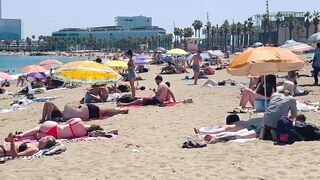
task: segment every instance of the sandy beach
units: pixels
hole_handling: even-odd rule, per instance
[[[320,147],[319,142],[298,142],[289,146],[274,146],[272,141],[252,141],[244,143],[219,143],[200,149],[182,149],[181,144],[189,138],[196,138],[192,128],[213,125],[223,125],[228,112],[238,106],[240,93],[240,87],[209,88],[200,86],[206,81],[200,81],[198,86],[189,86],[193,82],[180,80],[188,74],[165,75],[164,79],[171,82],[171,86],[178,100],[193,98],[194,104],[182,104],[172,107],[146,107],[131,109],[128,115],[118,115],[106,120],[91,121],[87,123],[97,123],[107,130],[120,129],[120,135],[119,139],[104,141],[82,142],[67,143],[67,152],[58,155],[32,160],[13,160],[0,165],[0,179],[152,179],[156,180],[181,179],[296,179],[320,179]],[[0,137],[5,138],[9,132],[24,131],[36,126],[41,117],[43,103],[37,103],[26,106],[28,109],[0,114]],[[63,96],[53,101],[62,108],[65,103],[76,103],[83,97],[85,86],[81,88],[49,92],[37,95],[37,97],[52,96]],[[153,79],[160,70],[160,66],[150,66],[151,71],[140,76],[146,80],[140,82],[146,89],[157,87]],[[224,69],[209,78],[220,81],[232,78],[237,81],[248,82],[248,77],[231,77]],[[307,96],[298,97],[297,100],[302,101],[307,100],[318,101],[320,97],[319,87],[304,87],[312,92]],[[320,125],[319,112],[309,112],[305,114],[310,122]],[[10,96],[4,95],[0,97],[0,108],[8,108],[13,101]],[[302,77],[297,81],[301,84],[312,84],[314,79]],[[240,114],[242,121],[258,115]],[[152,91],[139,91],[138,96],[152,95]],[[98,106],[116,107],[116,103],[105,103]],[[15,92],[19,89],[14,86],[8,90]],[[309,68],[300,74],[310,74]]]

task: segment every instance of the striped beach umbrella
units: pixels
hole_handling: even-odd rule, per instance
[[[46,68],[47,69],[55,69],[60,67],[64,64],[63,63],[57,60],[53,60],[50,59],[46,60],[45,60],[39,63],[38,65]]]
[[[286,41],[284,45],[280,46],[280,47],[291,51],[296,54],[300,54],[307,53],[315,51],[315,48],[307,44],[299,42],[297,42],[293,40],[289,40],[287,41]]]
[[[28,66],[24,66],[26,67],[22,68],[22,72],[25,73],[40,72],[46,72],[49,70],[41,66],[37,65],[30,65]]]
[[[54,74],[54,78],[62,81],[67,82],[83,84],[99,84],[114,83],[118,81],[122,78],[118,73],[109,67],[105,65],[101,64],[91,61],[79,61],[75,62],[72,62],[65,64],[56,70]]]

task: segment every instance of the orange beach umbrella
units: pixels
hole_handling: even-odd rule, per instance
[[[274,47],[260,47],[248,50],[242,53],[233,59],[227,69],[228,73],[235,76],[258,76],[278,73],[279,72],[285,72],[302,69],[305,64],[305,62],[296,55],[290,51],[285,49]]]
[[[50,59],[46,60],[45,60],[39,63],[38,65],[46,68],[47,69],[55,69],[60,67],[64,64],[63,63],[57,60],[53,60]]]
[[[46,72],[49,70],[41,66],[37,65],[30,65],[28,66],[24,66],[26,67],[22,68],[22,72],[24,73],[39,72]]]

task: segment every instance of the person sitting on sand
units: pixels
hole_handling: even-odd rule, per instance
[[[19,77],[18,75],[18,80],[16,85],[18,88],[19,84],[21,84],[20,87],[24,86],[24,82],[25,82],[27,78],[26,79],[26,75],[20,75]]]
[[[264,112],[266,108],[265,105],[265,99],[269,100],[272,94],[277,91],[276,88],[276,76],[274,75],[268,75],[265,77],[266,81],[266,91],[265,93],[264,83],[264,79],[260,82],[255,90],[254,90],[247,88],[243,90],[242,89],[242,94],[241,96],[239,105],[241,109],[244,109],[249,101],[253,108],[254,107],[257,112]]]
[[[35,78],[35,80],[31,82],[31,85],[32,89],[40,88],[44,87],[44,83],[43,83],[42,79],[38,78]]]
[[[12,157],[31,156],[35,154],[41,150],[41,149],[45,149],[53,147],[56,143],[56,139],[54,137],[50,136],[42,136],[42,138],[39,138],[37,145],[29,143],[23,143],[17,146],[15,142],[16,136],[12,134],[14,133],[9,133],[8,137],[6,139],[7,142],[10,142],[10,148],[0,145],[0,157],[12,156]]]
[[[176,74],[177,72],[175,66],[170,62],[168,62],[168,66],[163,67],[161,70],[160,74]]]
[[[140,105],[146,106],[148,105],[152,105],[163,104],[168,97],[169,96],[174,100],[172,101],[176,102],[175,96],[174,95],[170,88],[164,83],[163,84],[163,80],[162,76],[158,75],[157,77],[156,75],[155,81],[158,86],[158,89],[156,90],[154,89],[155,94],[156,95],[151,98],[140,98],[132,102],[128,103],[118,103],[119,106],[123,106]]]
[[[206,63],[203,69],[204,74],[207,75],[214,75],[215,72],[214,71],[212,67],[211,68],[209,63]]]
[[[47,136],[51,136],[57,139],[68,139],[82,137],[87,136],[89,132],[99,130],[103,131],[103,128],[98,125],[94,124],[90,125],[85,125],[83,121],[79,118],[73,118],[66,122],[61,124],[57,122],[51,121],[47,121],[42,124],[39,126],[29,130],[25,132],[15,136],[16,141],[17,140],[31,139],[40,139]]]
[[[5,81],[0,85],[3,87],[10,87],[10,82],[9,81],[5,79]]]
[[[105,87],[105,85],[92,85],[92,88],[89,90],[87,92],[85,96],[84,101],[86,103],[94,103],[107,102],[108,96],[109,96],[109,92],[108,88]],[[80,102],[83,103],[83,101]]]
[[[272,136],[274,142],[276,142],[277,138],[275,131],[276,131],[277,125],[280,118],[284,116],[287,117],[290,110],[291,117],[289,118],[292,119],[296,117],[297,115],[297,103],[293,96],[294,92],[294,83],[290,82],[284,84],[284,87],[282,91],[274,93],[271,97],[270,103],[264,115],[263,127],[260,134],[260,139],[265,140],[266,138],[266,134],[270,132]]]
[[[128,110],[114,109],[106,108],[102,108],[92,104],[72,105],[68,104],[64,106],[64,110],[60,111],[56,105],[50,102],[46,102],[44,105],[43,109],[42,118],[39,123],[42,123],[48,120],[53,120],[58,121],[62,119],[64,120],[68,120],[74,118],[81,118],[81,119],[86,121],[92,119],[96,119],[119,114],[128,114]]]

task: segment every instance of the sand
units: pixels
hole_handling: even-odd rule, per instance
[[[320,146],[319,142],[298,142],[289,146],[274,146],[272,142],[266,141],[254,141],[243,143],[220,143],[201,149],[181,149],[182,143],[189,138],[195,138],[193,127],[216,125],[223,125],[228,112],[238,106],[240,88],[235,87],[223,88],[210,88],[187,85],[192,82],[180,80],[187,74],[179,75],[165,75],[164,80],[170,81],[177,98],[181,100],[190,98],[194,99],[194,104],[182,104],[172,107],[148,107],[132,109],[128,115],[118,115],[106,120],[92,121],[87,123],[96,123],[103,126],[107,130],[120,129],[120,139],[106,141],[84,142],[71,143],[67,144],[67,150],[64,154],[33,160],[16,160],[0,165],[0,179],[166,179],[283,179],[320,179]],[[4,114],[0,114],[0,137],[5,137],[9,132],[24,131],[37,125],[40,118],[43,103],[28,105],[26,110],[17,111]],[[57,98],[54,102],[61,108],[66,103],[78,102],[84,94],[84,88],[58,91],[38,95],[39,97],[60,95],[64,97]],[[148,88],[156,87],[153,80],[160,67],[151,65],[151,72],[141,75],[145,80],[140,83]],[[245,82],[249,80],[244,77],[232,77],[223,70],[217,72],[212,78],[219,81],[231,78]],[[300,101],[309,99],[315,101],[320,100],[319,87],[304,87],[313,91],[309,96],[299,97]],[[319,112],[304,113],[312,123],[320,124]],[[0,96],[0,108],[8,107],[14,99],[7,99],[7,96]],[[312,84],[312,78],[302,78],[298,80],[300,84]],[[151,95],[151,91],[138,92],[138,96]],[[249,119],[250,114],[241,114],[241,119],[245,120]],[[115,103],[106,103],[101,106],[115,107]],[[15,91],[18,89],[13,87],[10,91]],[[203,84],[204,80],[198,83]]]

